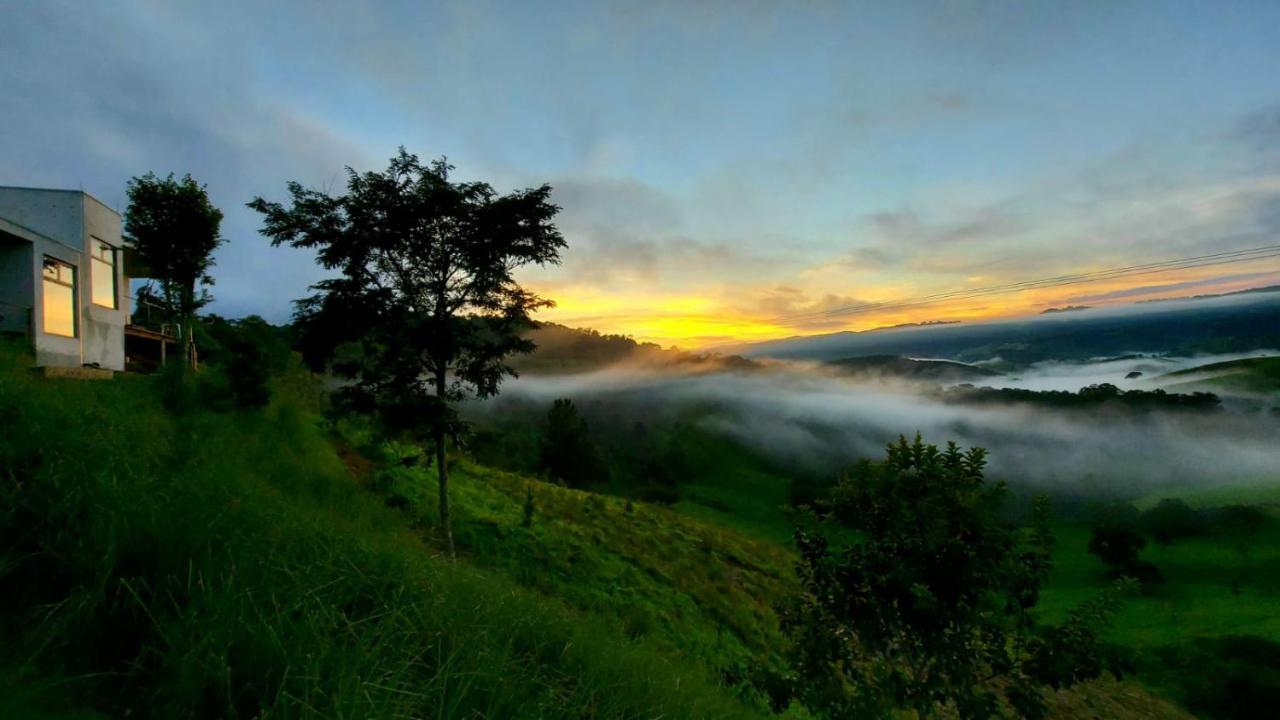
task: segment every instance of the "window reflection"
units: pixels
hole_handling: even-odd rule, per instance
[[[72,337],[76,337],[75,286],[75,270],[73,266],[45,257],[43,273],[43,328],[46,333]]]
[[[115,253],[113,248],[108,244],[95,239],[91,264],[91,299],[94,304],[112,308],[117,308],[115,261]]]

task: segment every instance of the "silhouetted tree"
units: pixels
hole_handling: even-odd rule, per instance
[[[1153,563],[1139,559],[1139,554],[1146,545],[1146,540],[1134,527],[1110,522],[1104,522],[1095,526],[1087,548],[1088,552],[1096,556],[1106,565],[1111,576],[1115,578],[1129,577],[1139,581],[1145,589],[1161,581],[1162,577],[1158,569]]]
[[[517,267],[558,263],[564,240],[552,222],[559,208],[550,202],[550,185],[500,195],[486,182],[457,183],[449,179],[452,168],[443,158],[425,165],[402,148],[384,172],[359,174],[348,167],[347,193],[336,197],[290,182],[291,209],[257,197],[248,206],[264,214],[263,234],[277,244],[316,250],[319,264],[341,275],[314,285],[315,294],[298,302],[295,317],[303,352],[313,366],[329,363],[333,371],[354,381],[338,394],[346,407],[375,413],[387,429],[434,440],[441,526],[451,553],[453,546],[449,512],[446,442],[461,426],[453,405],[469,391],[482,398],[496,394],[503,379],[516,373],[504,362],[510,354],[532,352],[534,344],[521,335],[534,326],[530,313],[551,303],[522,288],[512,276]]]
[[[1038,636],[1031,611],[1050,567],[1051,539],[1047,501],[1038,499],[1032,527],[1019,530],[1001,519],[1004,485],[984,482],[985,452],[978,447],[964,452],[952,444],[942,451],[917,439],[891,445],[884,463],[860,463],[830,491],[830,500],[819,505],[815,527],[796,531],[802,595],[783,608],[783,628],[789,638],[797,693],[810,709],[827,718],[883,717],[900,707],[930,717],[949,705],[965,719],[999,715],[1006,702],[1022,716],[1038,717],[1045,712],[1040,689],[1048,671],[1063,685],[1089,673],[1089,669],[1063,668],[1056,659],[1088,654],[1075,650],[1092,638],[1084,621],[1046,643]],[[855,531],[825,532],[832,522]]]
[[[188,365],[195,365],[193,322],[197,310],[212,298],[207,289],[214,282],[209,270],[214,266],[213,253],[224,241],[220,234],[220,225],[223,215],[209,200],[206,187],[198,184],[188,175],[177,181],[172,173],[162,180],[152,172],[129,180],[127,191],[130,202],[125,215],[125,232],[158,287],[145,293],[150,300],[161,304],[182,329],[184,355]]]
[[[587,424],[570,399],[556,399],[549,411],[539,451],[539,466],[552,478],[572,487],[584,487],[607,479],[607,468],[590,436]]]
[[[270,401],[270,384],[273,377],[282,374],[287,368],[291,354],[289,328],[272,325],[258,315],[252,315],[230,321],[215,314],[209,314],[196,327],[204,349],[202,354],[209,362],[218,364],[225,372],[231,400],[239,407],[263,407]]]
[[[1199,515],[1184,501],[1177,499],[1163,499],[1154,507],[1143,513],[1140,520],[1143,530],[1154,540],[1162,546],[1168,546],[1176,540],[1196,535],[1201,529],[1203,524]]]
[[[1260,508],[1246,505],[1231,505],[1222,508],[1214,515],[1218,533],[1228,539],[1242,558],[1248,555],[1259,534],[1274,522],[1270,515]]]

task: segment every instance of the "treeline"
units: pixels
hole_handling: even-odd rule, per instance
[[[466,451],[483,465],[542,477],[571,488],[605,492],[643,501],[670,505],[682,499],[681,486],[708,468],[708,445],[725,441],[709,437],[687,420],[649,421],[629,419],[613,408],[592,403],[592,420],[572,399],[560,398],[547,405],[511,402],[461,439]]]
[[[641,342],[625,335],[601,333],[592,329],[576,329],[554,323],[542,322],[524,335],[537,347],[532,353],[511,358],[510,365],[519,372],[534,374],[561,374],[594,371],[625,363],[644,365],[679,366],[685,369],[734,370],[748,371],[758,369],[760,363],[738,356],[724,356],[680,350],[674,347],[666,348],[651,342]]]
[[[1160,410],[1213,411],[1221,409],[1221,400],[1216,394],[1207,392],[1171,393],[1161,389],[1151,390],[1122,390],[1109,382],[1085,387],[1076,392],[1064,391],[1042,391],[1019,388],[997,388],[964,384],[938,391],[943,401],[973,404],[994,404],[1007,403],[1032,404],[1064,409],[1095,409],[1102,405],[1136,411]]]

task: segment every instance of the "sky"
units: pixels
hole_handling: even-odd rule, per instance
[[[307,252],[269,246],[246,202],[256,196],[284,201],[288,180],[340,193],[347,168],[381,171],[400,145],[424,158],[447,156],[458,178],[488,181],[502,191],[550,183],[568,248],[560,266],[523,271],[521,281],[558,304],[539,318],[689,348],[913,322],[1009,317],[1075,304],[1096,305],[1280,284],[1280,257],[894,308],[922,296],[1280,244],[1280,2],[1207,2],[538,2],[35,2],[0,0],[0,184],[83,189],[123,211],[127,179],[150,171],[194,175],[225,214],[211,311],[234,317],[253,313],[281,323],[322,273]],[[855,313],[831,311],[869,303],[889,305]]]

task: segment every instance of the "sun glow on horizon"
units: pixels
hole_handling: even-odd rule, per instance
[[[764,288],[728,293],[722,288],[708,289],[705,294],[648,292],[636,288],[610,292],[594,287],[557,285],[542,292],[557,304],[537,314],[539,320],[632,337],[637,340],[694,350],[843,331],[863,331],[907,324],[939,322],[981,322],[1037,315],[1050,308],[1078,305],[1098,307],[1201,294],[1218,294],[1280,283],[1280,271],[1273,263],[1250,263],[1225,275],[1221,267],[1197,268],[1162,274],[1159,278],[1125,278],[922,303],[911,300],[940,290],[916,289],[900,284],[864,287],[859,294],[875,307],[844,314],[838,308],[798,306],[788,312],[766,312],[759,301],[770,289]],[[972,278],[971,286],[981,279],[991,284],[992,278]]]

